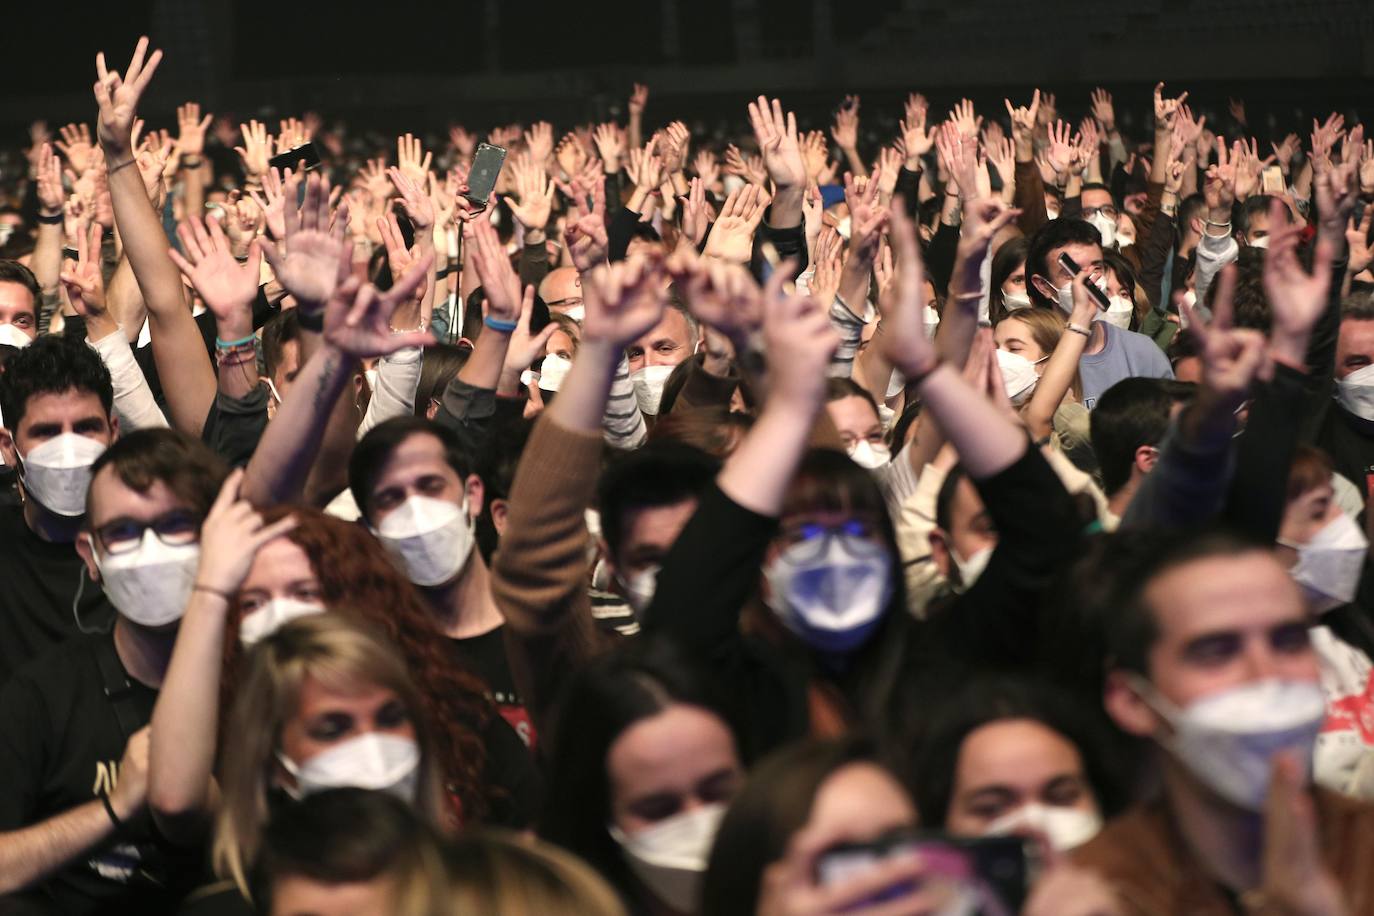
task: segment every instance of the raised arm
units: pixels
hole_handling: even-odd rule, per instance
[[[772,204],[766,219],[768,226],[778,229],[787,229],[801,226],[803,221],[802,200],[806,185],[806,170],[800,147],[795,114],[791,112],[784,113],[779,99],[768,100],[764,95],[749,104],[749,117],[762,153],[765,167],[775,186]]]
[[[103,53],[97,56],[98,81],[94,89],[99,108],[97,133],[104,153],[115,222],[127,256],[147,308],[155,360],[173,426],[198,438],[216,393],[215,375],[199,331],[185,302],[180,271],[172,260],[159,213],[153,207],[135,155],[132,134],[137,105],[161,59],[161,50],[148,54],[148,39],[140,38],[124,76],[107,69]]]
[[[180,623],[175,645],[151,720],[153,735],[149,757],[148,804],[158,828],[172,840],[192,840],[200,834],[215,803],[212,774],[215,762],[224,640],[237,638],[236,633],[226,633],[226,617],[231,601],[251,568],[257,548],[296,526],[292,516],[266,526],[252,504],[240,495],[244,473],[237,469],[227,478],[202,526],[200,563],[189,602]]]

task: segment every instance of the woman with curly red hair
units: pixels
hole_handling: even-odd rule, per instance
[[[309,508],[279,507],[259,512],[237,496],[238,473],[230,478],[202,528],[203,557],[186,615],[191,624],[179,634],[152,723],[159,734],[150,759],[149,804],[160,827],[169,836],[188,839],[203,833],[207,816],[219,806],[218,789],[212,778],[221,721],[239,684],[245,644],[258,641],[289,620],[330,609],[346,615],[356,614],[385,635],[399,652],[422,700],[423,724],[433,737],[452,825],[481,821],[522,827],[530,822],[536,793],[534,766],[520,739],[494,709],[482,682],[442,653],[443,642],[424,603],[365,529]],[[258,545],[252,534],[266,523],[289,516],[295,523],[286,533]],[[237,740],[231,731],[221,734],[225,746]]]

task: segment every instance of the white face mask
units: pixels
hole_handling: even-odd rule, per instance
[[[1201,782],[1230,803],[1257,813],[1263,809],[1271,778],[1273,757],[1278,751],[1293,750],[1304,769],[1303,782],[1310,773],[1313,747],[1325,717],[1325,699],[1318,681],[1256,680],[1203,697],[1183,709],[1177,708],[1144,679],[1135,677],[1136,689],[1174,731],[1157,739]]]
[[[864,643],[880,622],[891,595],[891,558],[886,549],[856,535],[827,533],[824,546],[807,541],[787,547],[763,570],[769,587],[768,605],[788,628],[814,649],[833,653],[850,652]]]
[[[378,368],[364,369],[364,374],[369,391],[375,392],[377,388],[379,376]]]
[[[925,333],[928,340],[933,340],[936,335],[940,321],[940,313],[933,307],[928,305],[923,308],[923,321]]]
[[[1342,407],[1364,419],[1374,421],[1374,364],[1360,368],[1337,382],[1336,398]]]
[[[699,903],[700,887],[712,845],[725,811],[725,804],[712,804],[674,815],[629,836],[612,824],[607,830],[620,847],[631,870],[661,901],[682,912],[695,912]]]
[[[996,355],[1008,398],[1014,406],[1020,406],[1029,400],[1034,391],[1039,378],[1034,363],[1019,354],[997,348]]]
[[[1318,531],[1307,544],[1298,544],[1280,539],[1278,543],[1298,551],[1298,562],[1289,572],[1303,590],[1309,609],[1316,615],[1349,603],[1355,598],[1368,546],[1368,540],[1358,524],[1342,511]]]
[[[545,356],[541,365],[538,387],[544,391],[558,391],[571,367],[571,360],[560,355],[551,353]]]
[[[1269,236],[1264,236],[1252,240],[1247,243],[1249,247],[1257,249],[1267,249],[1269,246]]]
[[[1134,306],[1131,301],[1121,296],[1112,296],[1109,301],[1109,308],[1105,311],[1099,310],[1095,315],[1093,320],[1106,322],[1123,329],[1129,329],[1134,310]]]
[[[52,513],[68,517],[78,517],[84,514],[87,494],[91,477],[91,465],[108,448],[105,443],[74,433],[64,433],[42,443],[25,455],[20,455],[21,463],[20,476],[26,492]]]
[[[1116,238],[1116,221],[1097,211],[1086,221],[1097,229],[1102,239],[1102,248],[1115,248]]]
[[[872,443],[867,440],[857,440],[847,451],[852,460],[861,467],[871,470],[881,467],[889,463],[891,459],[890,447],[883,443]]]
[[[991,558],[994,547],[985,547],[975,552],[966,560],[960,557],[957,551],[951,545],[950,552],[951,558],[959,572],[960,579],[962,584],[959,590],[964,591],[973,586],[986,568]]]
[[[584,320],[585,314],[585,305],[579,304],[565,310],[563,314],[569,318],[580,323]]]
[[[34,339],[13,324],[0,324],[0,345],[7,345],[22,349],[33,343]]]
[[[630,374],[639,408],[644,413],[652,416],[658,413],[667,379],[677,366],[652,365],[643,367]]]
[[[1073,291],[1073,286],[1071,282],[1056,288],[1056,297],[1058,305],[1065,314],[1072,314],[1074,306]],[[1095,284],[1102,292],[1106,293],[1106,278],[1099,278],[1094,281],[1088,281]],[[1101,310],[1096,315],[1102,315]],[[1093,320],[1098,320],[1097,316]]]
[[[138,547],[130,551],[102,558],[100,549],[94,549],[93,554],[105,594],[120,613],[133,622],[148,627],[159,627],[179,620],[183,614],[194,584],[200,557],[200,546],[196,543],[174,546],[165,545],[151,529],[145,529]]]
[[[1053,208],[1047,207],[1046,211],[1047,219],[1052,220],[1059,218],[1060,212],[1057,208]]]
[[[1097,812],[1059,805],[1047,805],[1037,802],[1030,802],[996,820],[984,831],[987,836],[1034,833],[1042,834],[1048,839],[1052,848],[1058,852],[1065,852],[1084,844],[1098,833],[1102,826],[1102,818]]]
[[[413,494],[386,516],[376,528],[378,538],[391,555],[401,562],[410,580],[415,584],[426,587],[442,585],[456,578],[465,567],[474,545],[474,533],[464,501],[463,505]]]
[[[249,647],[267,637],[286,624],[298,618],[325,612],[324,606],[316,602],[306,602],[287,597],[272,599],[243,617],[239,625],[239,638],[244,647]]]
[[[837,222],[836,229],[839,235],[845,240],[849,240],[851,236],[852,226],[852,217],[847,216]]]
[[[657,564],[627,576],[618,576],[622,593],[633,610],[638,614],[642,614],[651,603],[656,590],[656,580],[661,568]]]
[[[287,794],[298,799],[330,789],[347,787],[387,792],[411,804],[416,801],[419,774],[420,752],[418,745],[413,739],[396,735],[369,732],[343,741],[298,766],[281,752],[277,756],[282,765],[296,780],[295,788],[286,787]]]
[[[1003,304],[1007,310],[1012,311],[1030,307],[1031,303],[1029,295],[1023,290],[1021,291],[1003,292]]]

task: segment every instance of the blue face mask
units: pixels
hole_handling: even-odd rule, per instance
[[[784,625],[813,649],[830,654],[853,652],[865,643],[880,624],[892,592],[892,557],[887,549],[862,536],[841,532],[822,532],[788,547],[763,570],[770,590],[767,601]]]

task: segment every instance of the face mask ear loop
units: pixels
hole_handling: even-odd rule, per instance
[[[111,628],[102,629],[98,627],[87,628],[82,623],[77,609],[84,592],[84,586],[88,574],[83,567],[78,574],[78,587],[71,606],[74,622],[79,632],[85,635],[105,635],[109,633]]]

